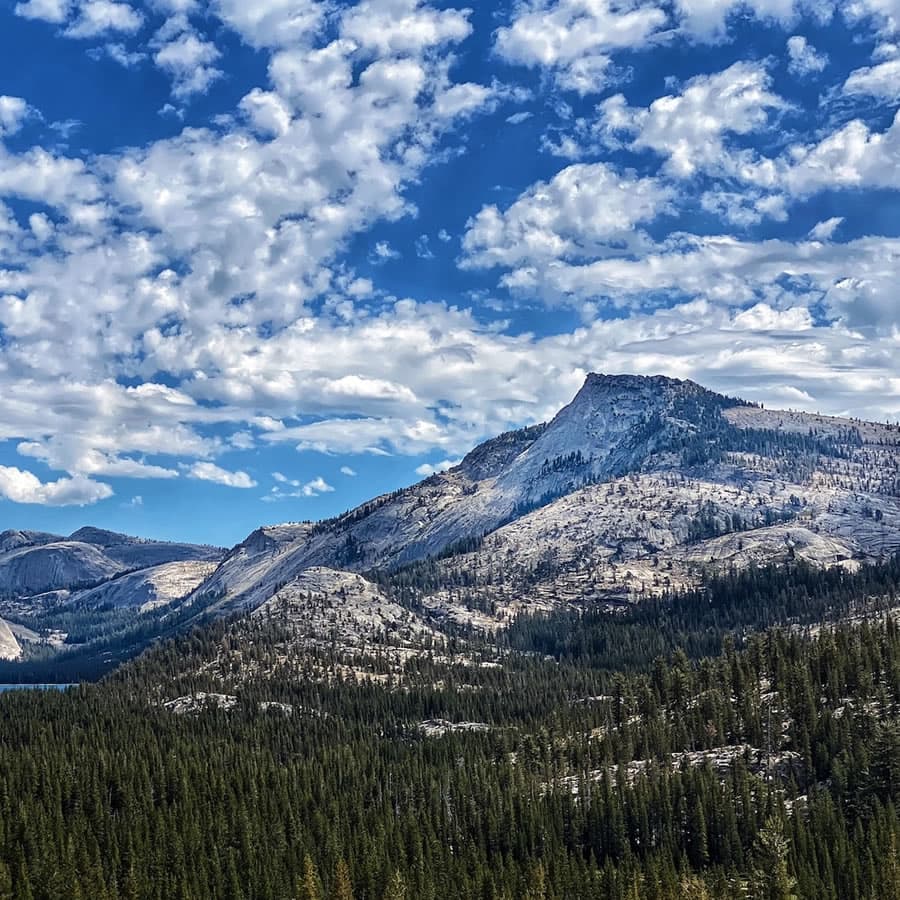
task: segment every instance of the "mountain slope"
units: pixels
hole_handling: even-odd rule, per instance
[[[94,528],[83,528],[66,537],[33,532],[9,531],[0,534],[0,597],[21,598],[58,590],[71,590],[97,584],[121,573],[174,561],[218,559],[222,551],[210,547],[145,540]]]
[[[400,572],[393,583],[407,586],[409,598],[464,621],[492,606],[500,619],[562,600],[596,599],[629,600],[697,583],[705,567],[801,557],[821,565],[855,565],[858,559],[873,559],[900,550],[900,432],[896,427],[796,413],[773,412],[708,391],[695,383],[660,377],[590,375],[574,400],[547,424],[505,434],[476,448],[454,469],[375,500],[331,521],[260,529],[233,551],[190,600],[213,611],[254,609],[312,566],[351,571]]]
[[[184,560],[148,567],[116,577],[94,588],[72,593],[68,599],[72,604],[92,608],[134,608],[144,612],[165,606],[189,594],[215,570],[216,562],[200,560]]]
[[[680,461],[671,452],[677,438],[685,446],[713,428],[726,428],[719,410],[741,403],[716,395],[692,383],[663,378],[590,376],[576,398],[549,423],[503,435],[476,448],[455,468],[400,491],[376,499],[334,520],[297,526],[297,532],[285,535],[286,526],[258,531],[235,550],[206,584],[199,588],[195,599],[214,599],[218,608],[252,608],[272,594],[274,586],[285,583],[308,567],[319,565],[354,571],[397,567],[438,554],[457,543],[476,539],[533,508],[586,485],[646,467],[673,467]],[[236,557],[246,557],[246,566],[236,565]]]
[[[255,609],[310,567],[400,573],[392,583],[406,586],[408,599],[467,623],[491,606],[497,621],[556,602],[595,599],[626,601],[695,585],[707,567],[802,558],[819,565],[856,565],[859,559],[875,559],[900,549],[900,432],[897,427],[799,413],[772,411],[714,393],[692,382],[660,377],[590,375],[574,400],[546,424],[502,435],[475,448],[457,467],[329,521],[260,529],[235,549],[190,600],[211,610]]]
[[[22,654],[22,650],[15,636],[9,626],[4,620],[0,619],[0,660],[12,661],[20,658]]]

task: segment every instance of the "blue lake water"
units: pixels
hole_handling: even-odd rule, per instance
[[[0,693],[16,690],[64,690],[77,685],[71,684],[0,684]]]

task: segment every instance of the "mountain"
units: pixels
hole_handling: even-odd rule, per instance
[[[86,526],[67,537],[36,532],[7,531],[0,534],[0,597],[21,598],[59,590],[69,590],[93,585],[125,572],[176,561],[206,561],[219,558],[222,552],[212,547],[146,540]]]
[[[573,400],[549,422],[500,435],[474,448],[455,468],[366,503],[334,519],[259,527],[231,551],[141,540],[87,527],[66,538],[23,531],[0,534],[0,590],[13,599],[0,604],[0,614],[20,628],[19,639],[31,632],[65,652],[102,653],[109,663],[133,653],[156,637],[219,617],[256,612],[242,639],[252,642],[261,620],[276,617],[288,632],[275,659],[303,645],[354,653],[375,642],[398,659],[418,642],[440,643],[448,629],[473,626],[488,634],[508,626],[523,614],[602,606],[611,610],[697,588],[716,572],[794,560],[850,571],[900,552],[900,426],[768,409],[668,377],[591,375]]]
[[[709,391],[693,382],[661,377],[591,375],[575,398],[548,423],[506,434],[476,447],[457,467],[406,489],[384,495],[330,521],[262,527],[235,548],[187,601],[214,613],[256,608],[312,567],[380,574],[438,617],[485,625],[504,624],[521,612],[541,610],[563,603],[599,600],[621,603],[696,585],[706,569],[800,558],[817,565],[854,567],[900,550],[900,427],[793,412],[772,411]]]
[[[73,605],[96,609],[103,608],[132,608],[145,612],[165,606],[186,596],[199,586],[216,568],[216,561],[187,559],[148,567],[116,577],[93,588],[71,592],[67,598]]]
[[[25,662],[45,660],[41,680],[55,680],[55,660],[65,655],[104,660],[106,669],[139,650],[167,627],[161,620],[168,606],[188,594],[213,572],[225,552],[219,548],[148,540],[86,526],[67,536],[12,530],[0,534],[0,644],[0,660]],[[86,677],[99,670],[76,667],[71,678]]]

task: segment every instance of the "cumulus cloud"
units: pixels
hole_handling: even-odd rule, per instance
[[[423,3],[380,0],[352,6],[333,19],[336,39],[313,46],[302,41],[315,34],[323,7],[294,3],[235,4],[222,0],[213,10],[251,45],[271,48],[269,89],[250,89],[227,128],[191,128],[172,138],[86,161],[37,147],[15,155],[0,149],[0,195],[37,202],[49,211],[33,214],[27,232],[0,206],[0,315],[7,372],[15,372],[16,390],[3,391],[4,436],[18,441],[22,452],[57,465],[74,475],[104,474],[129,477],[175,477],[180,459],[198,459],[187,473],[233,484],[244,480],[209,461],[225,447],[252,446],[257,421],[273,422],[310,410],[336,415],[388,408],[396,415],[423,406],[399,369],[386,378],[363,352],[355,372],[321,344],[305,362],[294,356],[296,343],[341,337],[328,320],[309,316],[305,304],[330,292],[338,322],[353,322],[355,305],[374,294],[373,283],[331,267],[336,255],[355,233],[413,212],[402,194],[429,162],[442,137],[497,89],[454,83],[450,75],[452,47],[471,32],[466,10],[437,10]],[[174,93],[182,98],[207,87],[219,53],[184,17],[196,8],[192,3],[158,2],[150,10],[170,17],[153,41],[156,64],[173,78]],[[66,36],[103,39],[112,31],[128,32],[140,26],[141,13],[123,3],[89,0],[65,8]],[[22,105],[5,103],[3,129],[19,126]],[[162,388],[149,380],[160,371],[181,388]],[[233,432],[214,439],[199,434],[212,425]],[[55,253],[34,254],[35,241],[54,244]],[[346,324],[344,339],[355,345],[356,332]],[[115,382],[119,378],[144,385],[126,389]],[[382,258],[394,252],[386,242],[377,252]],[[64,355],[48,351],[64,343]]]
[[[852,96],[872,97],[888,101],[897,101],[900,97],[900,57],[886,61],[872,67],[863,67],[852,72],[843,85],[843,95]]]
[[[84,0],[79,4],[77,19],[66,29],[66,35],[73,38],[93,38],[110,33],[119,33],[132,34],[140,28],[143,22],[143,16],[127,3],[110,0]]]
[[[635,150],[648,149],[666,158],[666,171],[678,177],[690,177],[698,171],[717,171],[729,175],[739,175],[744,167],[755,168],[753,154],[730,149],[726,143],[730,136],[744,136],[765,129],[771,112],[785,108],[786,102],[771,91],[771,78],[764,63],[738,62],[721,72],[692,78],[680,94],[661,97],[645,108],[629,106],[624,96],[619,93],[600,104],[597,131],[612,146],[622,141]]]
[[[496,52],[508,61],[529,66],[542,66],[552,71],[561,87],[586,94],[602,91],[609,82],[613,65],[611,54],[616,50],[646,47],[667,23],[667,16],[658,3],[617,3],[606,0],[533,0],[517,5],[511,24],[498,29],[496,36]]]
[[[250,489],[258,485],[245,471],[229,471],[209,462],[196,462],[187,471],[190,477],[198,480],[207,481],[233,488]]]
[[[844,9],[844,15],[851,23],[870,18],[883,33],[892,35],[900,31],[900,2],[896,0],[849,0]]]
[[[572,165],[561,171],[549,182],[539,182],[529,189],[503,212],[496,206],[485,207],[468,224],[463,242],[464,266],[471,267],[511,266],[523,263],[536,265],[556,259],[582,258],[599,254],[611,244],[630,241],[636,225],[653,220],[668,207],[674,196],[673,189],[652,178],[640,178],[632,173],[619,174],[606,163]]]
[[[64,478],[51,482],[43,482],[32,473],[15,467],[0,466],[0,496],[15,503],[60,507],[92,505],[113,495],[113,489],[108,485],[79,476]]]
[[[810,230],[810,237],[815,240],[822,241],[826,241],[831,239],[837,230],[844,221],[844,217],[833,217],[818,223]]]
[[[255,47],[277,47],[300,43],[317,30],[322,22],[326,5],[312,0],[259,0],[252,2],[245,0],[215,0],[211,5],[214,12],[249,44]]]
[[[155,64],[173,79],[173,96],[181,101],[195,94],[205,93],[214,82],[223,76],[223,71],[214,65],[222,54],[213,43],[204,39],[185,22],[178,22],[174,30],[177,32],[172,36],[170,28],[159,41],[161,45],[153,57]]]
[[[772,89],[773,61],[746,61],[669,86],[654,99],[625,87],[599,106],[567,96],[577,110],[557,104],[560,88],[588,95],[622,77],[617,54],[689,40],[724,39],[735,15],[793,27],[803,6],[785,2],[529,2],[518,4],[496,35],[496,55],[507,63],[544,69],[535,117],[547,101],[560,111],[554,146],[574,164],[539,157],[539,175],[458,207],[469,216],[459,259],[488,309],[392,297],[383,284],[400,265],[359,276],[344,253],[379,226],[369,244],[376,264],[407,248],[426,257],[438,244],[412,241],[417,234],[453,235],[421,217],[410,197],[438,163],[461,152],[455,128],[513,98],[514,87],[454,81],[454,62],[473,26],[469,12],[410,0],[378,0],[335,6],[298,0],[215,1],[208,10],[269,61],[265,84],[250,85],[227,115],[142,146],[81,158],[50,147],[0,151],[0,196],[40,204],[25,220],[14,202],[0,208],[0,323],[4,338],[0,399],[0,436],[88,491],[102,491],[93,478],[199,478],[249,489],[253,477],[217,466],[223,452],[277,446],[330,453],[423,454],[450,462],[486,435],[551,416],[577,389],[587,370],[667,372],[767,402],[790,394],[833,411],[897,412],[897,315],[893,289],[900,274],[900,251],[892,237],[858,238],[835,217],[798,236],[791,206],[825,189],[898,188],[899,128],[855,120],[821,133],[799,125],[791,104]],[[203,91],[225,65],[190,0],[137,4],[32,0],[18,11],[90,33],[99,52],[150,59],[173,80],[174,104]],[[577,329],[552,320],[537,335],[512,328],[501,317],[512,306],[561,303],[583,312]],[[878,96],[888,56],[850,75],[845,95]],[[329,493],[326,479],[305,477],[276,481],[275,498]],[[784,239],[764,241],[735,235],[772,219],[783,223]],[[120,6],[146,18],[147,28],[121,44],[135,20],[100,14]],[[888,5],[871,0],[859,14],[887,29]],[[0,116],[0,129],[19,127],[16,111]],[[813,48],[792,42],[798,60]],[[169,24],[142,42],[164,16]]]
[[[16,133],[30,116],[35,114],[23,98],[4,95],[0,95],[0,138]]]
[[[40,20],[55,24],[59,24],[65,21],[71,7],[71,0],[27,0],[27,2],[19,2],[15,7],[15,14],[24,18]]]
[[[732,15],[740,13],[752,15],[758,19],[787,27],[793,23],[803,8],[815,7],[823,15],[830,15],[830,3],[821,1],[808,3],[803,0],[674,0],[681,28],[688,36],[700,41],[715,42],[726,38],[728,20]]]
[[[822,72],[828,64],[828,54],[818,52],[803,35],[795,35],[788,38],[787,45],[789,57],[788,69],[791,73],[801,77],[809,76]]]
[[[460,464],[461,459],[452,460],[447,459],[434,464],[423,464],[416,468],[416,473],[423,477],[428,477],[435,474],[447,471],[452,468]]]

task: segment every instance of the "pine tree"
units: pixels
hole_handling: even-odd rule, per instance
[[[764,827],[758,835],[753,876],[751,880],[751,895],[754,900],[800,900],[795,892],[796,880],[790,873],[788,863],[790,843],[784,832],[782,820],[773,816],[768,819]]]
[[[335,871],[331,893],[331,900],[354,900],[352,884],[348,867],[344,859],[340,858],[336,864]]]
[[[298,900],[323,900],[321,884],[317,870],[314,862],[309,854],[304,857],[303,868],[303,875],[298,888]]]
[[[395,870],[388,882],[383,896],[383,900],[406,900],[407,896],[407,887],[405,879],[399,870]]]

